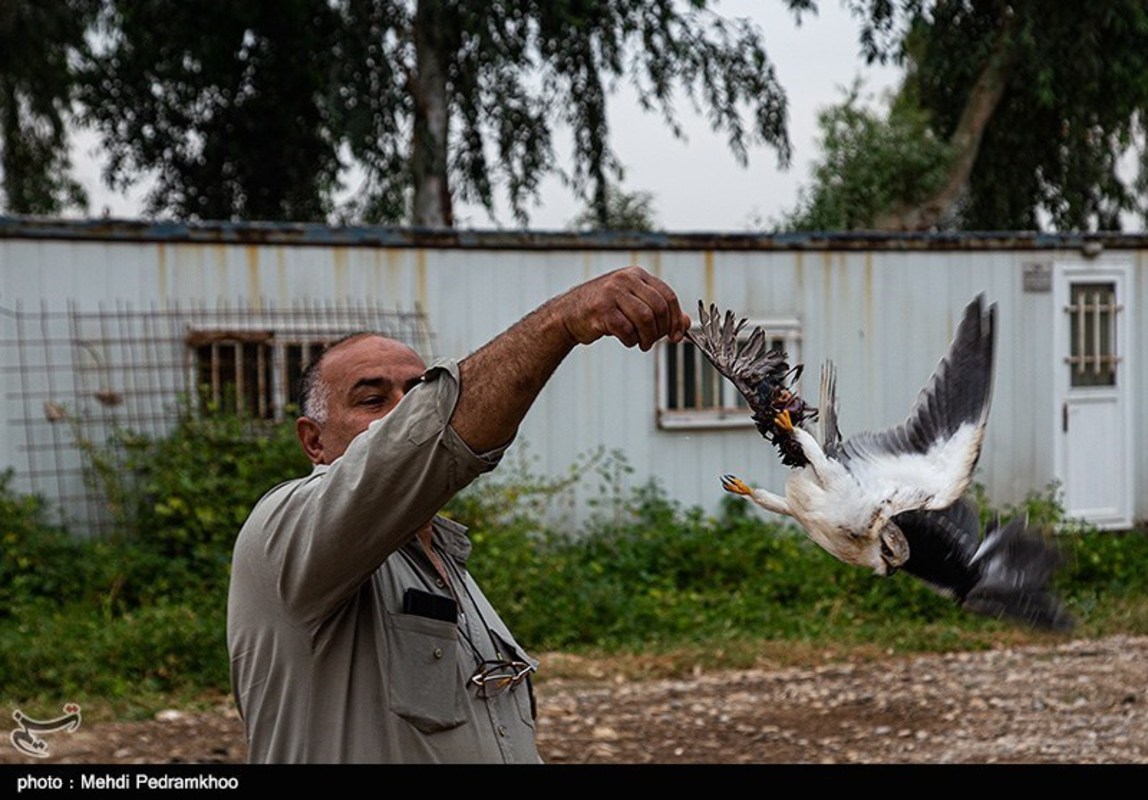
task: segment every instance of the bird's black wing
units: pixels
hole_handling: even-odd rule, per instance
[[[801,373],[801,366],[790,367],[784,350],[768,348],[765,332],[757,326],[743,342],[739,337],[746,324],[746,319],[737,320],[731,310],[723,316],[714,304],[707,310],[699,300],[698,329],[689,331],[686,336],[700,350],[719,372],[734,385],[750,407],[752,418],[762,436],[777,446],[783,463],[793,466],[803,466],[806,462],[800,447],[790,433],[775,423],[775,418],[781,411],[789,411],[792,424],[797,425],[808,419],[815,419],[817,412],[793,392],[791,387]]]
[[[977,572],[970,567],[980,541],[980,526],[976,510],[966,500],[960,500],[948,508],[938,511],[910,510],[897,515],[892,519],[901,530],[909,544],[909,560],[900,568],[924,581],[943,594],[961,603],[976,583]]]
[[[1075,622],[1062,607],[1049,586],[1055,572],[1062,560],[1060,555],[1040,534],[1029,527],[1024,519],[1017,517],[1001,527],[998,522],[991,523],[973,561],[981,577],[964,599],[964,607],[977,613],[991,616],[1016,618],[1036,627],[1054,630],[1070,630]]]
[[[873,467],[891,475],[895,463],[899,481],[915,482],[914,475],[921,479],[920,494],[936,498],[929,508],[944,508],[964,493],[980,453],[991,400],[994,363],[996,305],[985,307],[984,295],[979,295],[967,306],[949,349],[920,393],[905,423],[877,432],[864,432],[842,442],[840,457],[854,473]]]
[[[901,568],[957,602],[968,611],[991,617],[1015,619],[1040,629],[1065,631],[1072,628],[1073,620],[1061,605],[1050,585],[1061,560],[1059,553],[1040,532],[1030,528],[1022,517],[1015,518],[1002,527],[996,522],[989,525],[982,540],[978,513],[971,503],[962,499],[948,508],[936,511],[912,510],[893,517],[909,544],[909,559]]]

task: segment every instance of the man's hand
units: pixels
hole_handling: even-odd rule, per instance
[[[613,336],[628,347],[638,346],[646,352],[663,336],[675,343],[681,341],[691,324],[690,318],[681,309],[675,293],[664,282],[637,266],[630,266],[604,275],[575,287],[552,301],[550,310],[558,315],[573,344],[589,344],[604,336]]]

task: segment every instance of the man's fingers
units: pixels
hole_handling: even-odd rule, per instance
[[[658,340],[664,337],[676,342],[681,340],[690,323],[689,317],[682,313],[677,297],[669,286],[640,267],[633,266],[607,274],[578,288],[571,296],[579,296],[579,301],[566,323],[573,338],[584,345],[603,335],[612,336],[628,347],[640,346],[643,351],[650,350]]]
[[[664,333],[662,319],[665,310],[656,307],[664,304],[658,294],[650,290],[637,290],[637,291],[620,295],[616,300],[617,306],[632,326],[642,350],[648,350]]]
[[[616,296],[616,303],[633,326],[638,335],[638,343],[643,351],[649,350],[661,337],[668,337],[673,341],[680,341],[690,324],[689,317],[682,313],[676,294],[661,280],[639,268],[625,271],[623,278],[626,282],[622,291]]]
[[[674,320],[672,308],[676,302],[676,298],[666,285],[656,278],[644,273],[641,285],[636,294],[644,302],[648,305],[653,315],[655,339],[668,334],[672,331]]]
[[[645,283],[655,290],[659,297],[658,303],[665,305],[664,323],[660,325],[658,330],[659,336],[666,336],[675,343],[681,341],[692,324],[690,317],[682,311],[679,300],[675,292],[665,282],[650,274],[643,272]]]
[[[664,312],[659,330],[662,335],[668,336],[675,342],[680,340],[691,324],[688,316],[683,313],[676,293],[664,282],[646,272],[647,283],[658,293],[658,302],[664,305]]]
[[[618,339],[625,347],[632,347],[640,343],[641,339],[638,329],[632,322],[629,316],[620,308],[615,308],[606,315],[605,334]]]

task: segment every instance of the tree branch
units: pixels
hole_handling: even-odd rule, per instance
[[[874,225],[877,230],[900,231],[922,231],[932,229],[952,208],[966,191],[984,134],[1003,96],[1011,69],[1014,55],[1011,15],[1003,19],[998,38],[987,62],[971,88],[964,109],[950,140],[956,154],[951,164],[947,180],[937,191],[919,203],[912,205],[902,205],[876,218]]]

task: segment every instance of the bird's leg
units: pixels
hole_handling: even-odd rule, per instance
[[[831,461],[825,454],[821,447],[809,432],[798,426],[791,426],[791,434],[800,445],[810,468],[812,469],[819,482],[824,485],[827,478],[833,471]]]
[[[732,493],[742,495],[747,497],[752,495],[753,490],[739,478],[735,476],[727,474],[722,476],[721,480],[723,489]]]
[[[775,415],[774,420],[775,424],[782,429],[791,433],[794,431],[794,426],[788,409],[786,409]]]
[[[743,496],[768,511],[787,516],[793,516],[790,508],[785,498],[763,489],[752,489],[740,479],[735,476],[727,474],[722,476],[722,486],[726,491]]]

